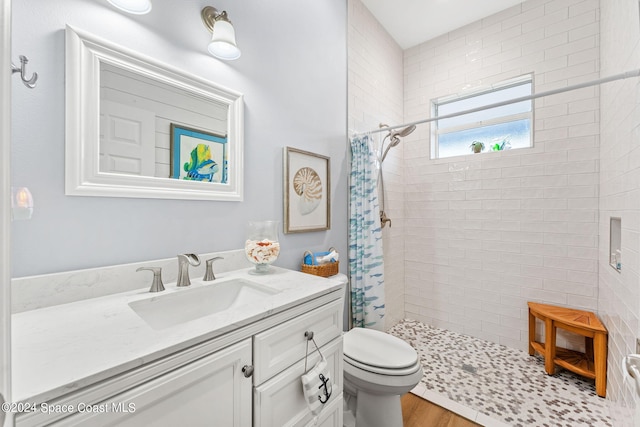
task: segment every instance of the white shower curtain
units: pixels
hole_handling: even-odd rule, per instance
[[[380,330],[384,330],[385,301],[384,296],[384,274],[382,232],[380,225],[377,183],[378,175],[376,157],[372,146],[373,142],[369,135],[354,137],[351,142],[350,207],[349,252],[349,278],[351,286],[351,313],[354,327],[366,327]]]

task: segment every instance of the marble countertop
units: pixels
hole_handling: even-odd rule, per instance
[[[193,279],[190,288],[177,288],[174,283],[165,284],[166,292],[151,294],[146,288],[18,313],[12,316],[12,369],[13,401],[27,401],[38,404],[81,388],[204,341],[217,337],[251,323],[341,288],[341,281],[319,277],[272,266],[272,273],[264,275],[249,275],[249,268],[218,274],[216,282],[204,282]],[[235,278],[243,278],[281,291],[255,303],[239,307],[159,330],[153,329],[129,307],[128,303],[174,292],[186,292],[197,287],[208,286]]]

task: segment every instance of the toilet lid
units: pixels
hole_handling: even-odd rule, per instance
[[[343,338],[344,354],[348,357],[363,364],[371,366],[389,369],[401,369],[410,367],[416,364],[418,359],[417,352],[406,342],[396,337],[377,330],[360,328],[355,328],[344,334]]]

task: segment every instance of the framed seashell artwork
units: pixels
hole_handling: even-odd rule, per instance
[[[330,158],[322,155],[289,147],[285,147],[283,152],[284,176],[284,233],[291,233],[330,230]]]

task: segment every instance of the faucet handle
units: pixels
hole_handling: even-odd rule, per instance
[[[391,226],[391,219],[389,219],[386,215],[386,214],[383,209],[380,213],[381,229],[382,227],[383,229],[388,221],[390,228]]]
[[[149,292],[160,292],[165,290],[162,280],[161,275],[161,267],[141,267],[136,270],[138,272],[144,270],[148,270],[154,273],[153,281]]]
[[[212,265],[214,261],[223,259],[225,258],[217,256],[212,258],[205,261],[206,263],[206,270],[205,274],[203,278],[203,281],[211,281],[216,279],[214,274]]]

